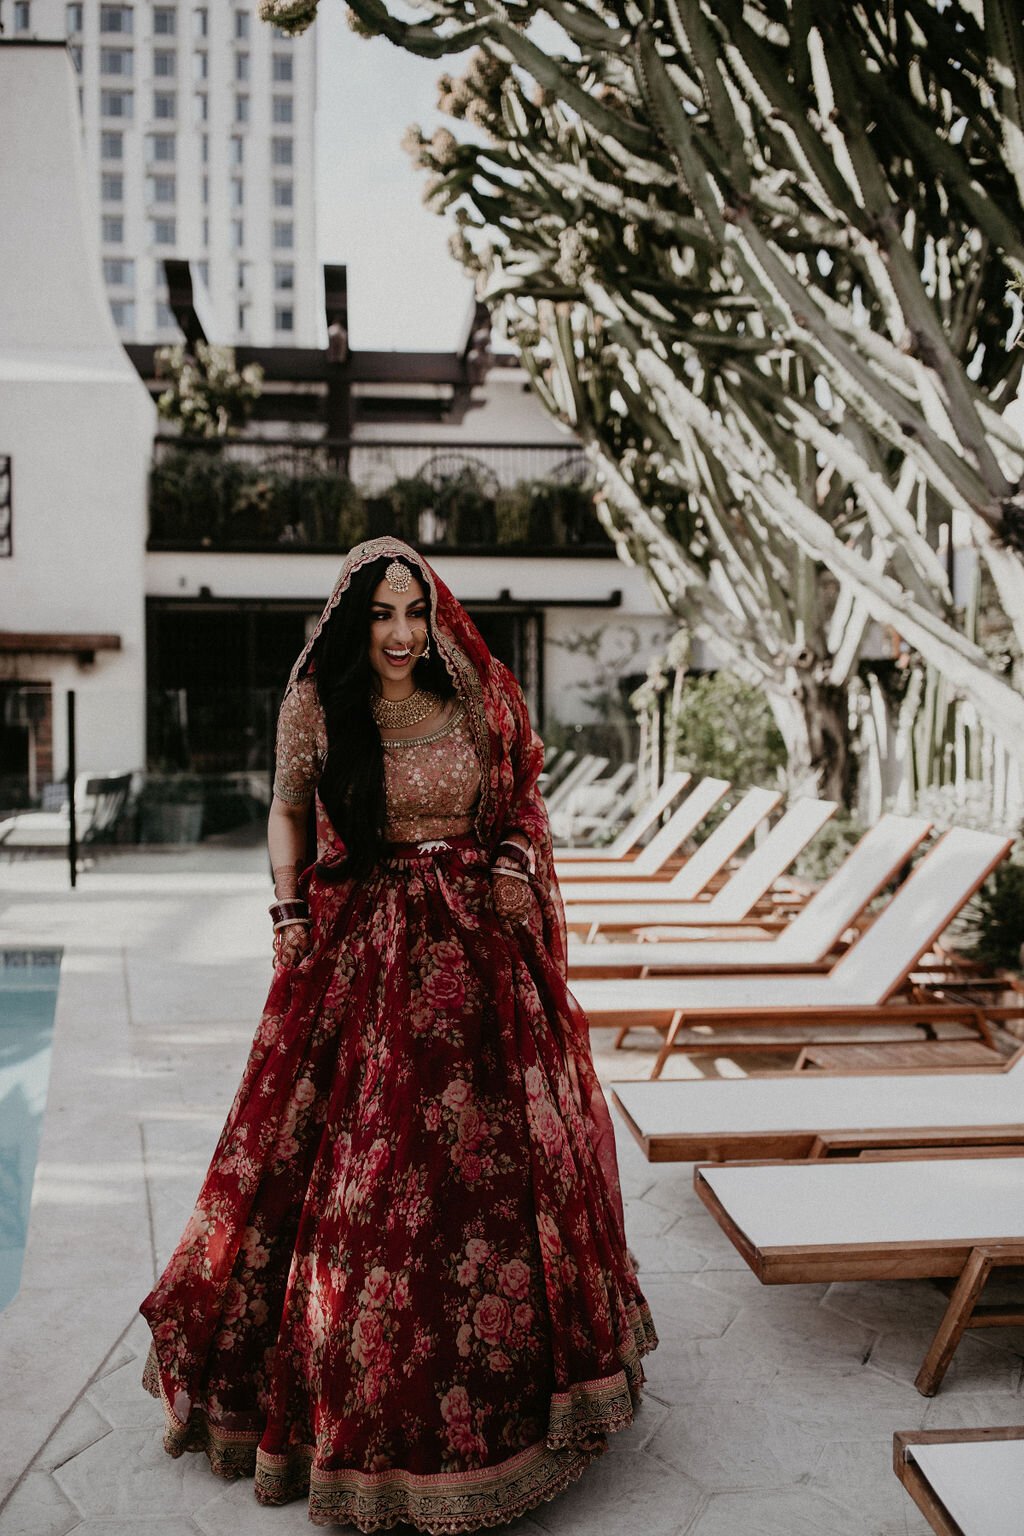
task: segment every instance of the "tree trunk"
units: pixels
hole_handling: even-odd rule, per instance
[[[792,668],[790,689],[768,689],[768,696],[774,717],[787,748],[790,793],[812,793],[838,802],[842,808],[851,809],[854,792],[855,765],[851,752],[848,691],[846,686],[821,681],[810,668]]]

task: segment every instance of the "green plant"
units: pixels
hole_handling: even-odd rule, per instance
[[[973,902],[968,936],[974,940],[968,952],[972,958],[989,967],[1020,971],[1022,964],[1022,947],[1024,943],[1024,863],[1005,863],[999,866],[982,888]]]
[[[841,812],[824,825],[794,862],[793,871],[798,878],[816,883],[822,882],[835,872],[861,836],[864,829],[855,819]]]
[[[222,439],[245,424],[262,391],[263,369],[257,364],[249,364],[240,370],[236,368],[234,349],[198,341],[192,351],[183,344],[156,349],[155,357],[156,377],[168,380],[168,386],[156,401],[159,414],[178,425],[183,437],[209,440]]]
[[[787,766],[786,749],[765,696],[728,672],[685,678],[674,720],[678,767],[727,779],[740,790],[755,785],[769,785],[777,782]]]

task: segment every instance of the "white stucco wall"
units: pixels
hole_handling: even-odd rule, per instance
[[[78,695],[78,757],[81,770],[140,767],[145,756],[144,599],[147,471],[156,416],[147,393],[120,346],[102,287],[100,257],[83,164],[73,71],[64,48],[0,44],[0,274],[0,452],[13,457],[13,557],[0,560],[0,629],[13,632],[114,633],[121,637],[120,652],[99,652],[93,665],[82,666],[73,658],[39,654],[0,657],[4,677],[51,681],[55,693],[73,685]],[[63,701],[55,709],[55,769],[64,771]]]

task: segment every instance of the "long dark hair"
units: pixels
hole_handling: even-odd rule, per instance
[[[386,809],[383,747],[369,706],[376,681],[369,657],[370,619],[374,592],[395,557],[385,555],[356,572],[314,646],[315,681],[326,724],[328,752],[319,787],[321,801],[348,854],[338,873],[346,877],[366,878],[384,856]],[[448,698],[454,693],[453,683],[439,654],[427,619],[431,656],[416,663],[415,683]],[[419,568],[398,557],[400,561],[428,592],[426,581]]]

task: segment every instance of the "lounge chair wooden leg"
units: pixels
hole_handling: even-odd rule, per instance
[[[630,1031],[631,1026],[627,1024],[621,1027],[618,1031],[615,1038],[613,1046],[614,1049],[620,1049],[623,1045]]]
[[[684,1021],[684,1015],[682,1010],[677,1010],[672,1019],[667,1031],[665,1040],[652,1069],[651,1079],[659,1078],[665,1064],[673,1048],[675,1039]]]
[[[974,1248],[971,1252],[950,1297],[945,1313],[923,1362],[915,1382],[918,1391],[925,1396],[934,1395],[942,1381],[965,1329],[970,1325],[971,1315],[988,1279],[993,1263],[993,1255],[985,1248]]]

